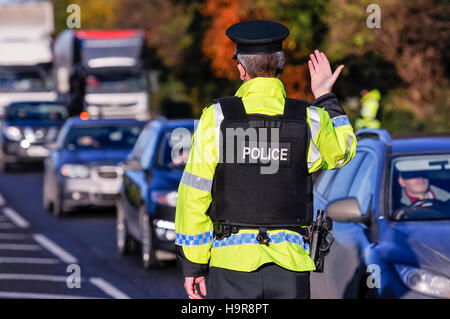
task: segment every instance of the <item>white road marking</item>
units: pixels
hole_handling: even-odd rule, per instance
[[[39,244],[48,250],[53,254],[59,258],[65,263],[69,264],[78,263],[78,259],[76,258],[58,245],[43,235],[41,234],[34,234],[33,237]]]
[[[67,277],[63,276],[42,275],[40,274],[22,274],[4,273],[0,273],[0,280],[27,280],[42,281],[63,282],[67,282]],[[83,282],[86,280],[83,278],[81,278],[81,281]]]
[[[11,208],[9,207],[4,207],[3,210],[3,214],[7,216],[17,227],[22,228],[28,228],[29,226],[29,224],[27,220],[26,220],[20,215]]]
[[[0,291],[0,298],[8,298],[21,299],[25,298],[30,299],[99,299],[101,298],[71,295],[51,294],[32,293],[22,292],[14,292]]]
[[[60,263],[60,260],[52,258],[41,258],[21,257],[0,257],[0,263],[7,263],[28,264],[56,264]]]
[[[44,249],[41,246],[32,244],[6,244],[0,243],[0,250],[13,250],[32,251],[36,251]]]
[[[14,229],[18,227],[14,224],[10,222],[0,222],[0,229],[6,230],[7,229]]]
[[[21,240],[28,239],[29,237],[29,236],[24,234],[8,233],[0,233],[0,239],[13,240]]]
[[[116,299],[129,299],[131,298],[110,284],[108,282],[101,278],[90,278],[89,281],[91,283],[97,287],[110,296]]]

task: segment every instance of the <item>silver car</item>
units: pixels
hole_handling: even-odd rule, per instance
[[[100,207],[113,207],[117,198],[122,180],[123,171],[120,163],[124,161],[132,148],[145,122],[129,119],[114,119],[84,120],[77,118],[71,118],[64,124],[58,139],[45,163],[43,195],[43,202],[46,209],[59,217],[67,211],[75,208],[91,206]]]

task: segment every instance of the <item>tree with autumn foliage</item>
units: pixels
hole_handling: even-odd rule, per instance
[[[425,131],[450,131],[450,90],[448,80],[449,35],[450,7],[446,0],[386,0],[381,2],[381,28],[369,29],[366,24],[367,6],[373,1],[367,0],[145,0],[111,0],[107,1],[71,0],[54,0],[57,32],[65,28],[66,6],[70,3],[77,3],[81,6],[82,28],[140,28],[147,31],[150,50],[149,64],[160,73],[161,91],[154,96],[155,106],[168,99],[193,104],[195,116],[199,116],[202,108],[216,97],[234,94],[240,83],[235,61],[231,59],[235,49],[235,44],[225,36],[225,30],[234,23],[250,19],[268,19],[282,23],[290,29],[290,35],[283,43],[287,63],[281,78],[290,97],[312,99],[307,61],[310,53],[315,49],[319,49],[327,54],[334,69],[340,64],[345,64],[344,69],[334,88],[335,93],[341,98],[350,116],[357,117],[357,111],[348,110],[346,99],[357,98],[362,89],[378,88],[382,94],[383,126],[392,132]]]

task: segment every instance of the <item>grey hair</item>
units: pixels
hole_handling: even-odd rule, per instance
[[[282,72],[284,68],[285,64],[285,57],[283,51],[273,52],[275,53],[261,54],[242,54],[238,53],[237,58],[238,62],[242,65],[251,78],[258,77],[278,77]]]

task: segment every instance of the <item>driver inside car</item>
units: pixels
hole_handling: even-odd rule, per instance
[[[407,207],[416,203],[421,200],[432,199],[436,199],[445,202],[450,199],[450,193],[441,188],[430,184],[430,182],[426,172],[419,172],[400,172],[400,175],[398,179],[398,182],[402,189],[400,202],[402,206]],[[405,211],[406,210],[400,209],[395,216],[395,219],[400,220]]]

